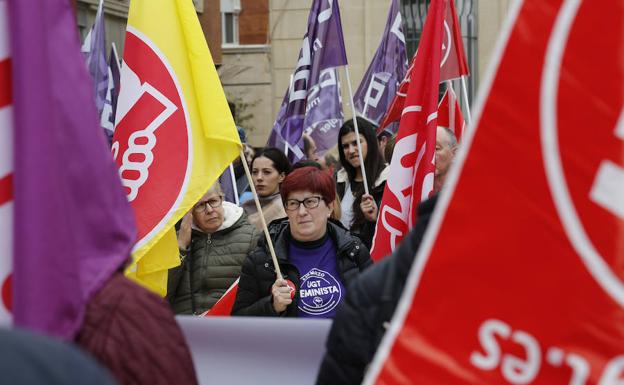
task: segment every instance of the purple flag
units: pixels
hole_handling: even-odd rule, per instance
[[[90,80],[80,50],[74,13],[68,0],[9,0],[10,36],[13,66],[14,126],[14,241],[15,247],[14,264],[14,321],[17,326],[68,339],[72,338],[80,327],[87,302],[114,272],[120,269],[128,259],[136,237],[134,217],[121,185],[118,171],[106,146],[97,117]]]
[[[321,156],[328,150],[337,145],[337,139],[338,133],[343,121],[342,103],[340,93],[340,85],[338,79],[338,72],[336,68],[330,68],[321,72],[318,84],[314,85],[308,94],[307,106],[307,110],[304,123],[304,133],[308,134],[314,139],[317,149],[317,155]]]
[[[239,200],[235,176],[234,171],[233,164],[230,164],[224,171],[219,178],[218,182],[219,181],[223,195],[225,200],[232,203],[239,204]]]
[[[360,115],[378,125],[394,97],[399,84],[405,76],[408,65],[401,17],[398,0],[393,0],[390,8],[384,33],[380,44],[354,96],[354,105]]]
[[[104,103],[103,109],[100,116],[100,124],[104,129],[110,142],[114,132],[116,111],[117,101],[120,88],[120,64],[114,44],[111,47],[108,67],[107,86],[106,97]]]
[[[93,80],[94,93],[98,114],[101,116],[105,103],[108,86],[108,67],[106,57],[105,32],[104,25],[103,0],[100,1],[94,24],[86,39],[91,39],[88,43],[88,52],[86,52],[86,61],[89,72]]]
[[[309,103],[315,99],[309,96],[325,94],[324,85],[328,77],[333,75],[335,85],[327,85],[337,87],[334,67],[346,65],[347,61],[341,24],[338,0],[314,0],[309,14],[307,30],[305,34],[294,74],[279,111],[268,145],[283,149],[285,140],[295,160],[303,158],[302,135],[305,129],[321,121],[338,118],[342,120],[342,112],[337,116],[334,107],[329,111],[324,111],[320,108],[314,108],[315,112],[307,118],[306,111],[314,106]]]

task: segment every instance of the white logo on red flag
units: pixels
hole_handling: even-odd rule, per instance
[[[120,170],[121,179],[137,217],[138,239],[135,249],[142,247],[151,234],[158,232],[164,226],[183,196],[190,171],[191,155],[190,148],[190,126],[182,96],[174,74],[166,59],[149,39],[128,26],[126,37],[124,61],[116,124],[112,150]]]
[[[569,57],[583,57],[586,53],[586,40],[578,38],[575,34],[577,16],[588,18],[596,9],[577,15],[582,2],[575,0],[566,3],[559,14],[546,56],[546,65],[543,77],[541,110],[542,138],[545,166],[556,205],[567,235],[590,272],[598,282],[620,305],[624,306],[624,245],[613,244],[612,240],[624,230],[624,164],[622,154],[622,147],[624,139],[624,113],[622,95],[623,74],[603,60],[596,60],[591,71],[587,71],[587,63],[572,62]],[[560,84],[563,66],[567,77],[574,76],[577,82],[588,85],[595,82],[595,73],[600,71],[615,87],[600,87],[597,96],[583,105],[582,109],[577,108],[578,89],[565,83]],[[565,171],[575,167],[578,156],[583,156],[585,166],[593,170],[592,177],[584,179]],[[621,36],[601,33],[597,38],[605,40],[614,47],[621,46]],[[587,132],[583,130],[569,130],[565,128],[576,125],[591,128],[592,146],[586,144]]]

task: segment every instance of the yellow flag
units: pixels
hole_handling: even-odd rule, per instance
[[[121,76],[121,90],[118,102],[112,151],[119,168],[122,181],[135,213],[138,231],[138,240],[133,253],[133,262],[126,274],[161,295],[166,294],[167,270],[180,264],[174,225],[201,197],[239,153],[241,144],[207,45],[191,0],[132,0],[130,4]]]

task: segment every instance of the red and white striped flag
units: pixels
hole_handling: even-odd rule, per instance
[[[378,260],[391,253],[415,222],[418,203],[432,193],[435,169],[434,160],[435,154],[440,73],[440,66],[433,63],[439,63],[442,55],[442,47],[444,16],[444,10],[450,0],[433,0],[430,4],[429,11],[419,48],[419,52],[412,65],[410,88],[408,88],[390,168],[390,174],[384,191],[371,252],[372,259]]]
[[[442,38],[441,42],[442,52],[440,59],[440,82],[453,79],[459,78],[470,74],[463,45],[462,38],[454,2],[454,0],[446,3],[444,14],[444,20],[443,25],[439,26],[442,34]],[[414,76],[415,63],[418,52],[422,50],[419,46],[405,77],[399,86],[399,88],[389,108],[378,129],[378,132],[391,123],[401,119],[403,108],[412,77]]]
[[[12,102],[11,71],[11,63],[8,30],[7,0],[0,0],[0,291],[1,295],[0,306],[0,326],[8,326],[11,321],[12,294],[11,289],[11,284],[13,229],[13,153],[12,149],[13,143]]]
[[[438,125],[450,129],[455,135],[458,142],[460,142],[465,128],[465,120],[455,93],[451,87],[448,87],[442,99],[439,104],[438,111]]]

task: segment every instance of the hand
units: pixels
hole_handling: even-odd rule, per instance
[[[183,218],[181,224],[178,234],[178,245],[180,249],[184,250],[188,249],[191,241],[192,225],[193,220],[192,215],[189,211]]]
[[[291,293],[291,289],[288,285],[286,280],[282,279],[277,279],[273,285],[271,291],[273,298],[273,307],[276,312],[280,313],[286,310],[287,306],[292,303]]]
[[[370,194],[363,195],[361,200],[360,207],[364,215],[365,219],[372,222],[377,220],[378,212],[378,208],[374,199]]]

